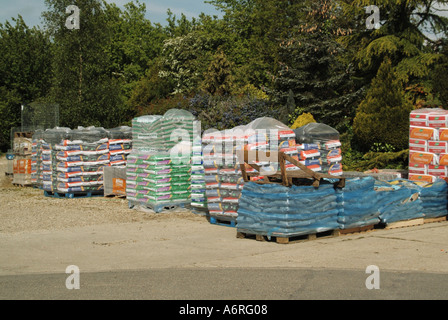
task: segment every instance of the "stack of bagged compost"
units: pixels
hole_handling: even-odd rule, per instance
[[[104,167],[109,165],[110,161],[109,152],[108,136],[107,132],[104,128],[96,127],[90,127],[86,128],[80,127],[78,129],[70,130],[66,138],[60,140],[52,146],[52,163],[54,188],[54,192],[76,194],[92,193],[99,194],[104,192],[103,177]]]
[[[165,207],[191,205],[191,166],[192,148],[195,120],[194,116],[186,110],[171,109],[162,116],[145,116],[133,119],[132,132],[133,142],[132,151],[127,158],[126,171],[126,193],[130,207],[141,205],[160,213]]]
[[[296,136],[296,140],[300,154],[300,161],[304,161],[306,165],[312,166],[310,169],[335,176],[343,175],[341,145],[339,132],[333,128],[325,124],[319,123],[310,123],[306,125],[294,130]],[[321,167],[319,171],[319,161]]]

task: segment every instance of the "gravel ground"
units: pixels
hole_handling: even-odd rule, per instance
[[[3,155],[0,159],[0,233],[15,233],[39,230],[57,230],[75,227],[105,224],[115,224],[146,221],[151,220],[169,220],[182,222],[184,220],[204,220],[205,218],[184,209],[180,209],[157,214],[149,210],[133,209],[128,209],[128,203],[127,199],[99,197],[68,199],[58,199],[44,196],[43,191],[36,188],[13,186],[9,177],[5,175],[7,164],[7,159]]]

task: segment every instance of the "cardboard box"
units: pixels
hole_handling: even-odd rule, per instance
[[[126,168],[120,167],[106,166],[108,167],[104,167],[104,192],[105,196],[115,195],[118,196],[126,196]]]

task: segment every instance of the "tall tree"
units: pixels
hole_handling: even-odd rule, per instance
[[[8,21],[4,24],[0,24],[0,113],[2,117],[0,124],[0,150],[4,150],[10,147],[10,129],[21,125],[21,104],[32,102],[43,97],[49,92],[51,81],[51,44],[48,35],[40,29],[35,27],[29,28],[20,15],[16,18],[12,18],[12,23]]]
[[[376,143],[393,150],[402,150],[407,149],[409,132],[409,115],[414,106],[405,98],[404,91],[399,80],[393,71],[390,59],[386,59],[381,65],[377,75],[373,80],[365,99],[359,105],[353,125],[353,129],[355,136],[355,140],[358,144],[358,148],[367,151]]]
[[[271,0],[213,0],[209,2],[224,13],[222,31],[228,39],[223,49],[229,58],[235,65],[235,82],[242,85],[251,84],[258,88],[272,85],[272,75],[276,74],[278,70],[279,47],[278,40],[287,37],[291,30],[303,16],[304,8],[309,1]]]
[[[311,1],[306,11],[307,14],[292,31],[290,35],[280,41],[280,69],[274,80],[272,95],[279,108],[288,108],[288,99],[291,100],[291,91],[297,107],[290,115],[288,123],[295,120],[303,112],[310,113],[315,117],[316,121],[325,123],[338,129],[344,129],[345,121],[354,117],[355,103],[360,97],[361,92],[355,89],[351,76],[351,71],[348,64],[344,63],[340,58],[345,52],[336,40],[340,29],[336,22],[338,7],[331,1],[327,0]]]
[[[54,43],[53,48],[53,84],[50,96],[53,101],[61,105],[61,125],[72,127],[93,125],[98,126],[111,127],[119,125],[126,118],[126,110],[120,90],[120,83],[112,77],[109,66],[111,62],[106,53],[111,36],[109,30],[103,3],[98,0],[81,0],[75,1],[75,5],[80,9],[80,29],[68,29],[65,24],[70,15],[66,13],[66,8],[74,2],[69,0],[46,0],[48,11],[43,13],[47,29],[51,34]]]
[[[206,72],[204,81],[202,85],[203,89],[208,93],[212,95],[227,95],[232,93],[233,87],[232,65],[227,59],[223,51],[220,48],[215,55]]]
[[[448,18],[441,15],[437,10],[437,6],[447,4],[448,0],[378,0],[374,1],[366,0],[339,0],[339,4],[345,13],[345,22],[341,22],[351,29],[351,34],[340,38],[341,42],[352,54],[352,60],[358,76],[364,79],[365,84],[369,84],[372,78],[376,76],[377,71],[383,60],[387,57],[391,59],[392,68],[404,88],[411,88],[416,85],[421,86],[429,93],[432,89],[429,79],[431,71],[434,66],[443,55],[434,51],[435,34],[446,32],[448,27]],[[368,16],[365,11],[366,6],[375,5],[380,9],[380,29],[368,29],[365,22]],[[409,99],[415,100],[410,90]]]

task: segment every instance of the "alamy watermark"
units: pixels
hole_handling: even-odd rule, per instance
[[[75,5],[69,5],[66,9],[66,13],[71,15],[67,17],[65,25],[67,29],[73,30],[74,29],[79,30],[80,28],[80,8]]]
[[[66,274],[70,274],[67,278],[65,284],[67,289],[71,290],[76,289],[80,289],[80,271],[78,266],[74,265],[71,265],[67,267],[65,272]]]
[[[365,282],[366,288],[370,290],[375,289],[380,289],[380,271],[378,266],[374,265],[369,265],[366,269],[366,274],[370,274],[367,278]]]
[[[370,15],[366,20],[366,28],[369,30],[375,29],[379,29],[381,27],[380,22],[380,9],[375,5],[370,5],[365,8],[366,10],[366,14],[370,14]]]

